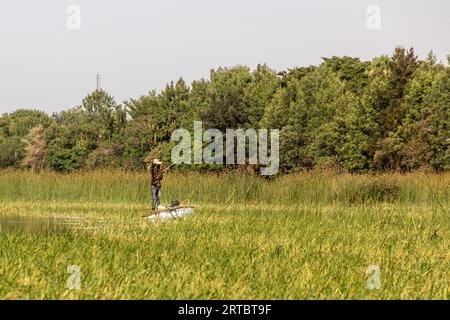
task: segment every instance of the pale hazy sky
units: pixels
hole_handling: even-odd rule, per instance
[[[253,68],[259,63],[265,63],[277,70],[320,63],[320,57],[349,55],[367,59],[383,54],[390,54],[397,45],[414,46],[418,55],[423,58],[432,49],[439,60],[446,61],[446,55],[450,53],[450,0],[341,0],[319,0],[311,1],[289,0],[166,0],[162,1],[140,0],[117,1],[111,0],[15,0],[0,2],[0,114],[20,108],[35,108],[50,112],[60,111],[80,104],[83,97],[95,88],[97,70],[102,76],[102,87],[115,97],[119,102],[145,94],[151,89],[159,90],[169,81],[183,76],[187,82],[207,76],[211,68],[244,64]],[[369,15],[366,11],[370,5],[378,5],[381,10],[381,30],[369,30],[366,24]],[[67,7],[77,5],[81,10],[81,30],[67,29]]]

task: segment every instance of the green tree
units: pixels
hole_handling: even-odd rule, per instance
[[[345,83],[345,89],[355,94],[360,94],[368,84],[369,78],[367,70],[371,62],[361,62],[359,58],[347,57],[349,56],[339,57],[334,56],[331,58],[322,58],[324,61],[324,67],[329,68],[339,77],[339,79]]]
[[[17,166],[23,158],[25,151],[24,149],[25,145],[22,141],[23,138],[29,134],[30,130],[36,127],[41,126],[45,127],[49,126],[52,120],[44,111],[20,109],[10,114],[5,114],[0,117],[0,167],[4,168],[12,166]]]
[[[151,91],[147,96],[143,96],[136,100],[131,100],[126,103],[128,112],[133,119],[127,123],[122,139],[124,156],[126,167],[143,168],[145,164],[144,160],[153,149],[169,142],[173,131],[178,128],[184,127],[189,129],[195,116],[195,111],[190,101],[190,88],[181,77],[176,83],[171,82],[157,95],[155,91]]]
[[[396,130],[399,125],[401,124],[406,112],[406,108],[403,97],[404,97],[405,89],[408,83],[414,74],[418,66],[417,56],[415,56],[413,48],[406,50],[403,48],[397,47],[392,57],[388,63],[388,89],[386,93],[388,102],[386,109],[379,114],[382,118],[381,122],[384,124],[385,132],[387,133]]]
[[[239,128],[244,127],[249,121],[249,112],[248,103],[245,97],[245,93],[252,79],[249,67],[239,66],[231,68],[220,68],[216,70],[211,70],[209,87],[207,99],[208,105],[201,116],[206,128],[215,128],[224,131],[228,128]]]
[[[246,113],[248,114],[245,127],[250,128],[259,128],[266,108],[269,104],[274,94],[280,85],[280,82],[275,71],[270,69],[267,65],[258,65],[256,69],[251,72],[251,80],[250,82],[244,91]]]
[[[6,137],[9,136],[25,137],[28,134],[30,130],[40,125],[44,126],[48,126],[51,120],[49,116],[45,112],[36,110],[30,110],[20,109],[10,114],[5,114],[1,117],[0,124],[0,134]]]
[[[126,110],[131,119],[137,119],[141,117],[150,115],[155,112],[159,110],[161,101],[160,97],[155,90],[151,90],[147,95],[142,96],[138,99],[130,99],[130,101],[125,102]]]
[[[111,140],[115,134],[120,134],[126,124],[126,112],[124,108],[114,100],[114,98],[109,95],[103,90],[96,90],[84,98],[80,109],[85,112],[89,123],[96,126],[96,130],[98,134],[98,138],[100,141],[105,140]]]
[[[402,126],[398,129],[396,133],[402,143],[400,168],[404,170],[411,170],[426,166],[429,166],[436,170],[450,170],[450,154],[449,150],[450,140],[450,68],[437,64],[430,53],[428,60],[421,63],[414,77],[410,82],[406,90],[405,98],[405,102],[407,106],[407,112]]]
[[[262,124],[273,128],[280,128],[281,141],[280,148],[282,168],[289,170],[296,167],[310,168],[319,163],[323,162],[325,158],[333,156],[332,146],[326,146],[319,134],[323,132],[325,126],[335,115],[335,100],[344,93],[344,83],[328,68],[323,66],[307,73],[298,80],[294,78],[289,79],[286,85],[276,93],[263,118]]]
[[[55,122],[46,130],[44,135],[47,146],[47,151],[44,158],[45,165],[50,168],[57,171],[72,171],[86,167],[86,162],[88,155],[96,149],[100,142],[99,138],[102,134],[98,132],[99,126],[95,124],[85,111],[81,107],[77,107],[54,115]]]
[[[0,140],[0,168],[5,168],[15,166],[20,162],[23,157],[23,151],[24,145],[21,141],[20,137],[15,136],[6,138]]]

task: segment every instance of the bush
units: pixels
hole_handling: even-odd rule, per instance
[[[72,149],[52,150],[48,151],[46,162],[49,167],[54,170],[58,172],[71,172],[84,167],[85,163],[86,153],[84,150],[77,149],[76,147]]]
[[[394,202],[398,200],[400,195],[400,187],[396,181],[383,177],[368,178],[362,177],[358,177],[349,180],[345,182],[341,182],[340,186],[336,191],[335,196],[335,200],[352,204],[358,204],[374,202]]]
[[[0,168],[5,168],[15,166],[23,157],[23,144],[19,137],[10,137],[0,142]]]

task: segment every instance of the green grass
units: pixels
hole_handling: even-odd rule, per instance
[[[449,299],[450,175],[341,175],[330,173],[315,173],[284,176],[271,181],[249,176],[229,175],[169,174],[164,181],[163,197],[166,202],[177,199],[196,205],[195,215],[184,219],[150,224],[140,217],[140,213],[148,208],[149,200],[148,178],[145,174],[101,172],[65,175],[47,173],[36,175],[24,172],[0,172],[0,215],[14,215],[38,217],[86,217],[97,229],[64,233],[22,233],[0,232],[0,299],[300,299]],[[68,265],[76,265],[81,268],[82,282],[80,290],[69,290],[66,286]],[[368,290],[366,271],[369,265],[378,265],[381,270],[381,289]]]

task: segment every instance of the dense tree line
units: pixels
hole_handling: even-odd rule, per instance
[[[170,160],[170,138],[174,129],[182,127],[192,129],[193,120],[202,120],[205,128],[216,128],[224,131],[228,128],[280,128],[280,163],[283,171],[316,168],[329,168],[353,172],[395,170],[406,171],[421,169],[443,171],[450,169],[450,68],[438,63],[432,53],[424,60],[419,60],[412,49],[397,48],[392,56],[382,56],[366,62],[350,57],[324,58],[319,66],[300,67],[277,73],[265,65],[260,65],[254,70],[241,66],[212,70],[209,79],[194,81],[190,86],[182,79],[168,84],[161,92],[151,91],[147,95],[119,104],[103,90],[97,90],[87,96],[78,107],[50,116],[41,111],[21,110],[0,117],[0,167],[30,167],[37,171],[44,168],[63,172],[99,168],[145,169],[145,160],[157,155]]]

